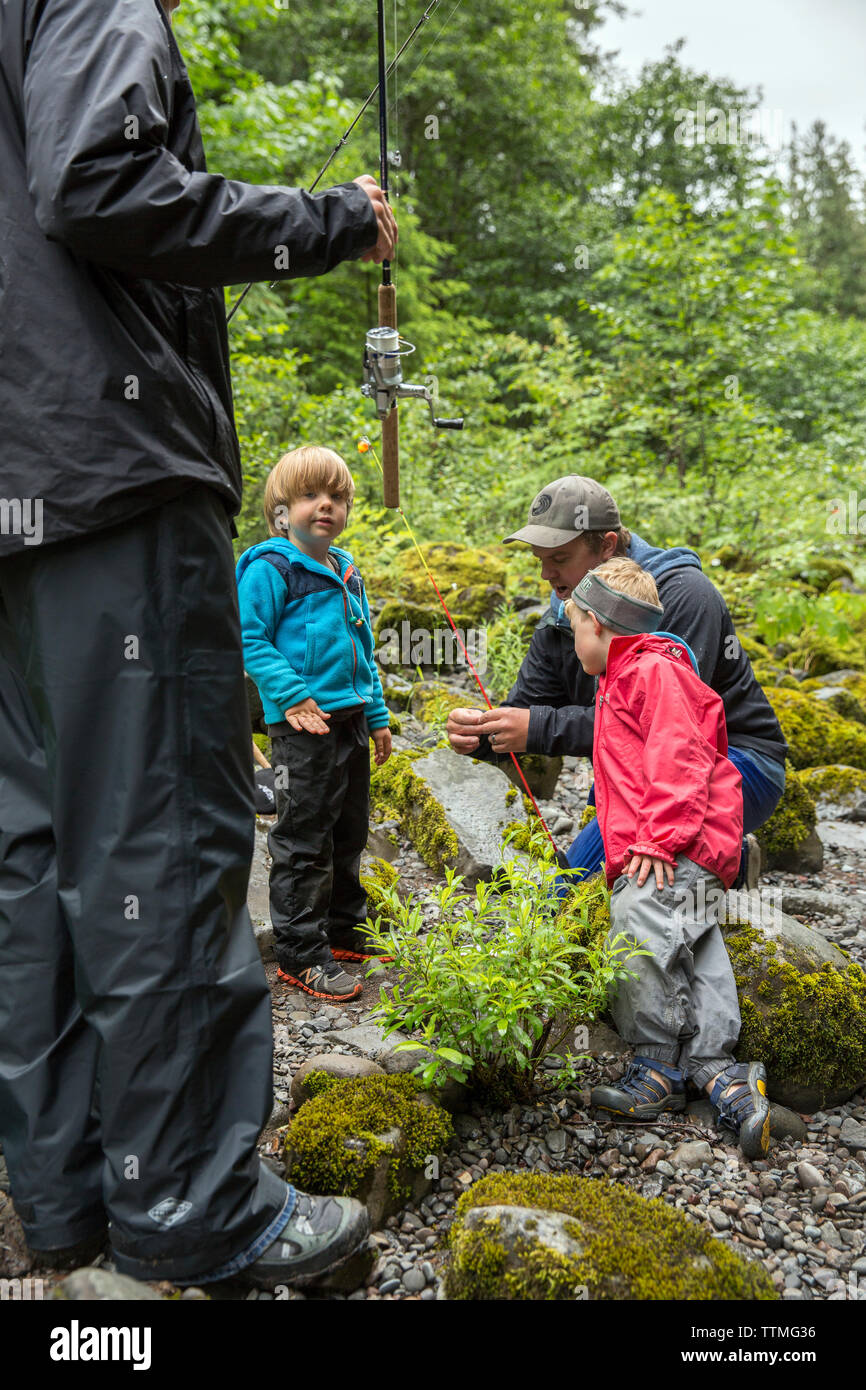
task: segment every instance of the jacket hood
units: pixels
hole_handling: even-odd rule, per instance
[[[650,545],[632,531],[626,558],[632,559],[651,574],[656,581],[661,577],[671,571],[679,568],[690,567],[702,568],[700,558],[695,551],[686,547],[659,548]],[[564,630],[570,631],[570,624],[564,613],[564,601],[557,598],[556,594],[552,592],[550,603],[550,621],[556,626]]]
[[[261,554],[275,552],[283,555],[292,562],[299,562],[306,567],[315,570],[324,570],[331,575],[333,571],[326,565],[322,565],[306,554],[290,541],[280,537],[271,537],[243,552],[237,563],[236,574],[238,582],[250,563]],[[329,551],[337,556],[340,562],[342,575],[348,565],[353,563],[351,555],[347,551],[335,546],[330,546]]]
[[[661,656],[675,664],[690,664],[695,674],[699,676],[698,665],[691,648],[674,634],[663,632],[648,634],[615,636],[610,643],[606,670],[599,680],[599,686],[603,690],[610,679],[619,675],[641,656],[649,652]]]

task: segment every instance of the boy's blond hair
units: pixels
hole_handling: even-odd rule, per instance
[[[264,512],[270,536],[287,535],[287,508],[307,491],[327,490],[343,494],[350,510],[355,491],[354,482],[345,462],[336,452],[321,446],[307,445],[289,452],[282,456],[270,472],[266,482],[264,498]]]
[[[610,588],[649,603],[660,604],[657,587],[651,574],[634,561],[624,557],[614,557],[592,569],[592,573],[602,579]],[[569,598],[564,605],[564,612],[573,627],[577,617],[585,612]]]

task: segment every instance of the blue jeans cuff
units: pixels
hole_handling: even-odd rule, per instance
[[[267,1248],[281,1233],[290,1219],[297,1201],[297,1190],[288,1183],[284,1205],[267,1227],[249,1247],[216,1269],[196,1278],[186,1277],[180,1282],[191,1285],[199,1285],[229,1278],[253,1264]]]

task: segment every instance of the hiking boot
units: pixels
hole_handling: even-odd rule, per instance
[[[591,1094],[591,1105],[596,1109],[633,1120],[653,1120],[666,1111],[684,1111],[686,1103],[685,1090],[682,1072],[653,1059],[636,1056],[617,1085],[595,1087]],[[651,1075],[654,1070],[672,1082],[670,1088]]]
[[[278,968],[279,978],[292,985],[317,998],[332,1002],[345,1002],[356,998],[362,993],[363,982],[354,978],[340,968],[336,961],[331,961],[323,965],[318,964],[296,970]]]
[[[743,886],[748,891],[757,890],[762,867],[762,856],[760,844],[754,834],[750,834],[745,837],[746,849],[745,877]]]
[[[764,1158],[769,1150],[770,1130],[770,1111],[764,1064],[759,1062],[747,1063],[731,1063],[715,1078],[709,1097],[717,1112],[719,1125],[729,1128],[737,1135],[740,1148],[747,1158]],[[723,1094],[733,1085],[730,1096]]]
[[[298,1192],[295,1207],[287,1224],[279,1235],[257,1260],[233,1277],[256,1288],[272,1290],[281,1285],[310,1282],[336,1267],[360,1248],[369,1236],[370,1224],[367,1209],[357,1199],[315,1196]]]
[[[44,1250],[27,1247],[31,1260],[31,1270],[48,1269],[65,1272],[88,1266],[102,1253],[109,1253],[107,1225],[101,1231],[70,1246]]]
[[[389,964],[394,960],[393,956],[380,954],[370,946],[368,937],[361,927],[337,933],[330,939],[331,953],[334,959],[339,961],[362,962],[377,961]]]

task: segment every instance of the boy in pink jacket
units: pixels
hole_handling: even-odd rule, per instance
[[[611,900],[611,938],[622,932],[652,952],[631,963],[638,977],[621,982],[610,1006],[619,1034],[635,1048],[635,1056],[618,1085],[594,1088],[592,1105],[622,1118],[652,1120],[665,1111],[684,1110],[686,1077],[707,1091],[721,1123],[734,1131],[746,1157],[762,1157],[769,1147],[769,1111],[764,1064],[733,1061],[741,1023],[734,977],[718,924],[723,894],[737,878],[742,837],[741,775],[728,758],[723,701],[697,674],[693,654],[675,635],[658,631],[663,612],[653,578],[632,561],[617,557],[587,572],[564,607],[574,633],[576,653],[586,673],[599,676],[593,749],[597,810]]]

